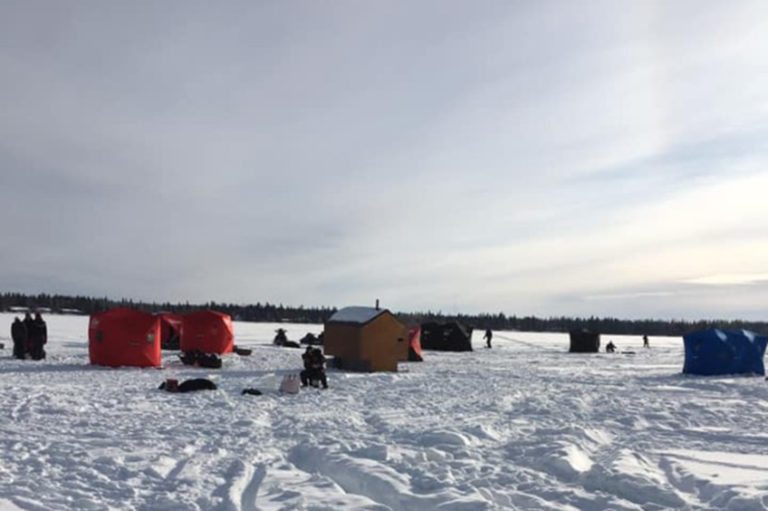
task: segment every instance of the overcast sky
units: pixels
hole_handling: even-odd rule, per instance
[[[269,302],[308,306],[373,304],[376,298],[393,310],[627,317],[768,319],[768,3],[764,1],[530,1],[256,1],[0,1],[0,290],[93,295],[163,301]]]

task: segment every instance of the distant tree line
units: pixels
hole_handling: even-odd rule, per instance
[[[399,319],[407,324],[419,324],[430,321],[442,322],[455,321],[476,329],[513,330],[536,332],[565,332],[578,329],[585,329],[605,334],[621,335],[678,336],[688,332],[707,328],[736,329],[746,329],[768,335],[768,322],[729,320],[701,320],[695,321],[650,319],[636,320],[591,317],[587,318],[554,317],[542,318],[531,316],[508,316],[503,313],[470,315],[462,314],[451,315],[438,312],[397,312]],[[43,294],[31,295],[19,293],[1,293],[0,298],[0,310],[7,311],[15,307],[25,307],[33,310],[43,308],[49,309],[54,313],[78,311],[87,315],[117,307],[130,307],[149,312],[167,312],[182,313],[202,309],[211,309],[226,313],[237,321],[264,322],[323,323],[338,310],[332,307],[298,307],[260,303],[246,305],[211,302],[196,304],[185,303],[181,304],[136,301],[129,299],[119,299]]]
[[[104,298],[44,294],[30,295],[18,293],[1,293],[0,298],[0,310],[7,311],[14,307],[23,307],[31,309],[45,308],[57,313],[78,311],[87,315],[117,307],[129,307],[152,313],[159,312],[183,313],[203,309],[212,309],[228,314],[235,320],[255,322],[273,322],[322,323],[334,313],[337,309],[325,307],[306,308],[302,306],[294,307],[264,303],[249,304],[245,305],[210,302],[199,304],[184,303],[180,304],[136,301],[124,298],[119,300]]]
[[[475,328],[498,330],[514,330],[532,332],[565,332],[584,329],[604,334],[623,335],[680,336],[689,332],[711,328],[718,328],[728,330],[746,329],[768,336],[768,322],[732,320],[698,320],[694,321],[649,319],[635,320],[591,317],[587,318],[556,317],[542,318],[531,316],[520,317],[513,315],[508,317],[504,313],[472,315],[444,315],[440,313],[398,313],[401,320],[411,324],[433,321],[441,322],[448,321],[457,321],[462,324]]]

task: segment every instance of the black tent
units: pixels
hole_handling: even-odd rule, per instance
[[[575,330],[569,332],[570,338],[570,347],[569,352],[588,353],[598,352],[600,347],[600,333],[591,332],[586,330]]]
[[[467,328],[456,322],[452,322],[441,324],[433,322],[421,324],[421,348],[427,350],[450,351],[472,351],[471,338],[472,332],[472,328]]]

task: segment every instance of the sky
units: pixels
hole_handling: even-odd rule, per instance
[[[316,306],[372,305],[377,298],[391,310],[684,319],[768,319],[768,3],[762,0],[726,2],[504,1],[89,1],[0,0],[0,291],[78,294],[157,301],[256,303]]]

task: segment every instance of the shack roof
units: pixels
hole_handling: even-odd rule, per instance
[[[350,306],[339,310],[327,321],[330,322],[364,324],[369,322],[384,313],[390,312],[386,309],[377,309],[372,307],[356,306]]]

